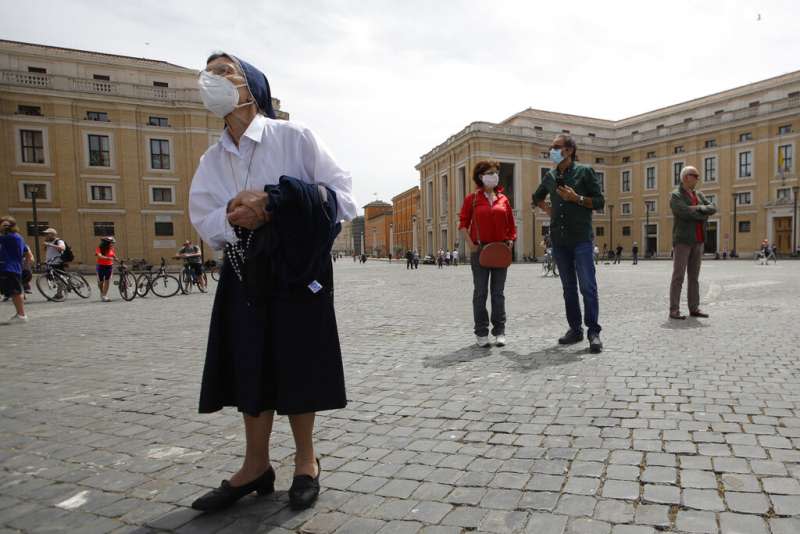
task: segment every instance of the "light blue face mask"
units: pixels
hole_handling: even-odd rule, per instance
[[[552,148],[554,149],[550,149],[549,158],[553,163],[557,165],[561,163],[564,159],[561,149],[556,149]]]

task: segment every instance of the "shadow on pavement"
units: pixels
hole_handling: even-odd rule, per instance
[[[676,320],[668,319],[666,322],[662,323],[661,328],[675,330],[687,329],[702,328],[706,328],[711,326],[707,324],[696,319],[692,317],[688,317],[684,320]]]
[[[580,352],[569,352],[566,347],[558,345],[523,355],[511,350],[503,350],[498,353],[513,363],[513,370],[520,372],[527,372],[549,367],[559,366],[582,361],[582,355],[588,352],[588,348]],[[489,357],[493,354],[491,347],[482,348],[475,345],[471,345],[447,354],[429,356],[424,359],[423,366],[430,368],[444,368]]]
[[[473,344],[457,350],[448,354],[427,356],[423,362],[423,367],[434,368],[443,368],[458,364],[473,361],[491,356],[491,347],[480,347]]]

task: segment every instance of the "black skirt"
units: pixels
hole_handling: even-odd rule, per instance
[[[315,294],[310,291],[286,296],[271,296],[260,303],[250,303],[245,288],[226,261],[223,266],[214,301],[200,395],[199,413],[211,413],[227,406],[234,406],[243,413],[254,416],[269,410],[288,415],[344,408],[347,404],[341,353],[334,309],[332,267],[321,282],[323,289]]]

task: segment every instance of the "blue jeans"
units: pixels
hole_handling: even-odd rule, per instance
[[[583,297],[585,323],[589,335],[598,334],[602,330],[598,323],[599,309],[599,303],[592,243],[588,240],[572,246],[565,246],[553,245],[553,252],[561,280],[563,289],[567,320],[571,329],[576,332],[583,332],[581,311],[578,296],[578,284],[580,284],[580,291]]]

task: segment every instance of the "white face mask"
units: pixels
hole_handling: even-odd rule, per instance
[[[246,102],[239,105],[239,93],[238,88],[247,86],[246,84],[236,85],[226,78],[206,71],[202,71],[198,80],[198,84],[202,100],[206,108],[216,116],[223,118],[232,112],[237,108],[248,105],[252,102]]]
[[[484,185],[493,188],[497,186],[499,182],[499,177],[497,173],[493,173],[491,174],[484,174],[481,178]]]

